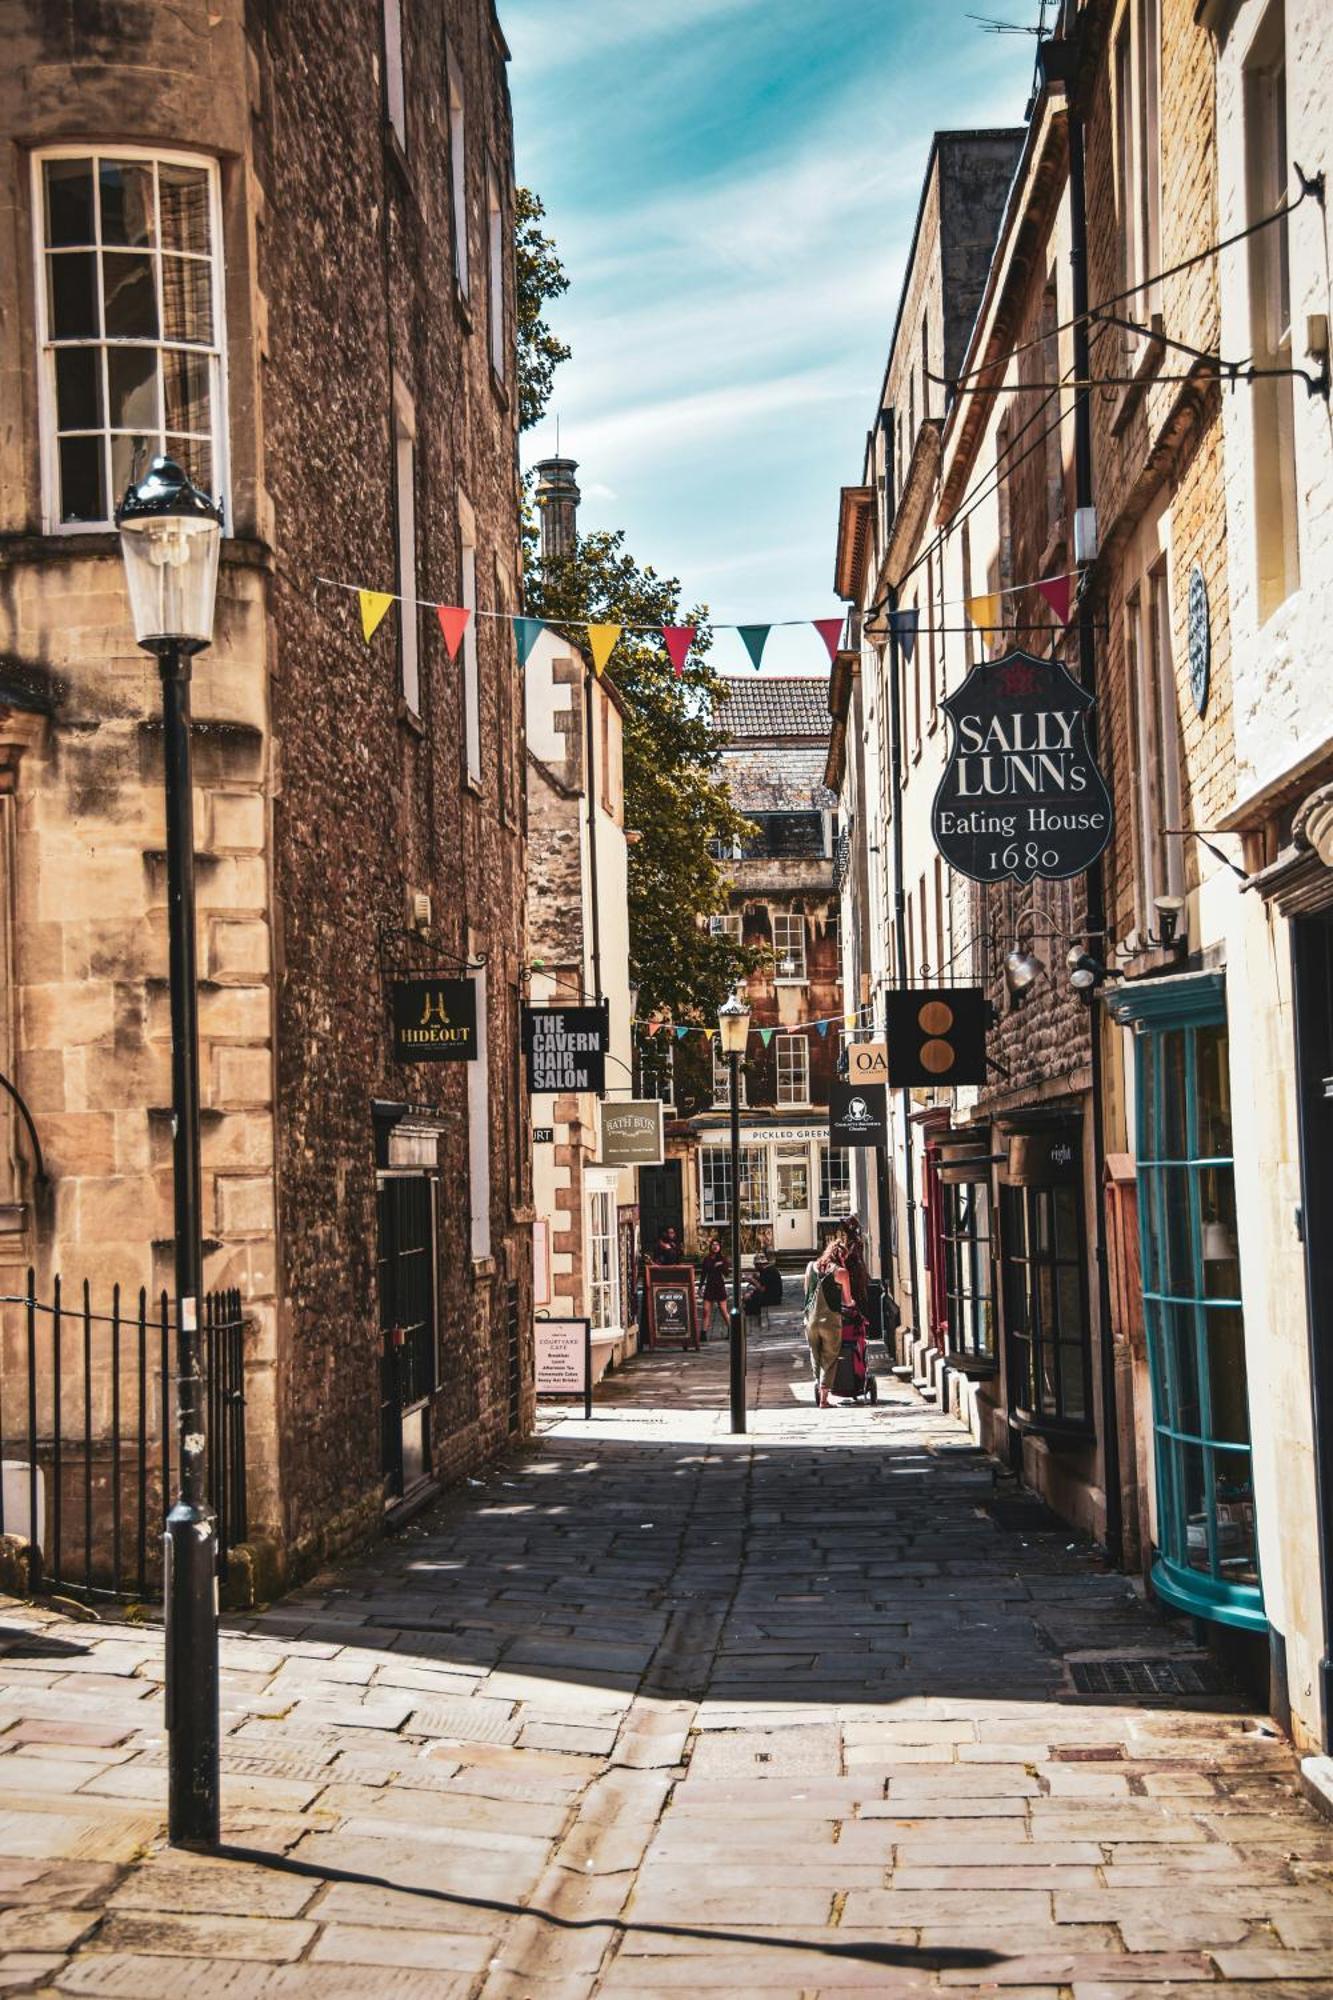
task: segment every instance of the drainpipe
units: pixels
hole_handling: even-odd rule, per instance
[[[896,619],[898,600],[896,587],[891,586],[888,593],[890,652],[890,783],[893,823],[895,958],[899,985],[904,988],[911,982],[907,951],[903,844],[900,664],[900,650]],[[904,1134],[904,1168],[907,1192],[907,1262],[914,1338],[922,1338],[917,1237],[917,1207],[910,1088],[901,1091]]]
[[[1097,1282],[1102,1418],[1103,1477],[1106,1507],[1106,1547],[1109,1560],[1117,1567],[1123,1563],[1123,1520],[1116,1370],[1105,1215],[1105,1088],[1102,1019],[1094,1004],[1090,1017],[1093,1166],[1093,1243]],[[1085,384],[1090,378],[1090,347],[1088,325],[1087,225],[1083,120],[1070,91],[1067,113],[1070,204],[1070,256],[1074,375]],[[1076,506],[1090,508],[1094,504],[1090,389],[1075,392],[1075,472]],[[1081,587],[1078,608],[1079,665],[1082,684],[1091,696],[1096,694],[1095,627],[1090,593]],[[1106,929],[1105,875],[1101,857],[1087,870],[1087,926],[1092,937],[1104,936]],[[1097,754],[1096,710],[1089,714],[1088,731],[1092,753]]]
[[[585,670],[585,683],[587,791],[587,825],[589,860],[589,889],[591,912],[591,948],[593,991],[596,1003],[601,1006],[604,1000],[601,963],[600,912],[598,877],[597,802],[597,770],[595,732],[594,677],[590,667]]]

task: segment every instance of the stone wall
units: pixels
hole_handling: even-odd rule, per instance
[[[354,597],[317,577],[395,587],[393,409],[415,404],[417,568],[423,598],[460,599],[462,523],[475,529],[479,606],[514,605],[519,573],[513,387],[491,368],[487,319],[487,156],[509,200],[511,147],[502,47],[488,0],[450,9],[450,50],[466,96],[470,294],[453,286],[443,21],[429,8],[406,8],[407,148],[382,118],[381,9],[371,0],[222,1],[57,10],[0,0],[9,64],[0,85],[0,132],[20,136],[0,177],[0,317],[15,331],[0,361],[0,656],[9,720],[0,730],[12,786],[11,1031],[15,1069],[45,1142],[53,1189],[38,1210],[28,1172],[25,1231],[4,1237],[6,1276],[29,1262],[106,1286],[169,1283],[171,1222],[166,924],[157,671],[133,643],[116,540],[110,532],[43,534],[29,145],[71,141],[188,151],[219,159],[231,481],[215,644],[196,661],[194,704],[206,1283],[239,1285],[252,1321],[247,1357],[251,1525],[312,1554],[379,1517],[381,1486],[373,1098],[427,1104],[442,1113],[439,1275],[442,1387],[432,1411],[436,1471],[456,1471],[504,1443],[508,1420],[507,1287],[529,1313],[526,1102],[516,1088],[518,993],[524,959],[522,714],[509,626],[479,619],[481,783],[463,775],[460,664],[449,664],[431,613],[420,613],[421,697],[416,715],[401,702],[397,608],[366,647]],[[408,924],[417,891],[430,897],[434,920],[416,960],[485,958],[489,1001],[491,1258],[474,1265],[468,1225],[467,1099],[463,1069],[396,1068],[389,1059],[382,931]],[[531,1420],[530,1370],[525,1367],[521,1421]]]

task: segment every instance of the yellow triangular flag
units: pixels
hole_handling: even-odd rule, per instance
[[[1000,625],[1001,599],[1000,594],[985,594],[966,599],[966,608],[968,616],[980,630],[993,630]]]
[[[599,677],[602,673],[615,647],[622,629],[620,624],[588,624],[587,630],[594,670]]]
[[[393,602],[393,594],[361,588],[358,593],[364,639],[369,643]]]

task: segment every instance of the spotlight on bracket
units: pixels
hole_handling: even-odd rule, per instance
[[[1105,964],[1086,950],[1076,946],[1067,954],[1066,961],[1071,984],[1083,1000],[1090,1003],[1095,991],[1106,980],[1107,972]]]
[[[1004,962],[1004,977],[1010,994],[1019,999],[1028,992],[1044,970],[1042,962],[1029,950],[1025,951],[1015,947],[1006,956]]]
[[[1170,951],[1185,948],[1187,940],[1180,930],[1185,910],[1184,898],[1172,895],[1159,895],[1153,900],[1158,926],[1156,942],[1162,949]]]

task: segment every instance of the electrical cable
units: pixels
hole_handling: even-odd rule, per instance
[[[1055,335],[1072,329],[1084,318],[1094,320],[1110,308],[1177,276],[1292,214],[1312,195],[1322,203],[1324,182],[1322,173],[1306,177],[1298,163],[1293,163],[1302,190],[1294,202],[1287,195],[1275,210],[1238,231],[1207,246],[1173,266],[1146,277],[1042,333],[1011,348],[1002,360],[1009,361],[1039,345]],[[1000,365],[998,358],[953,378],[931,375],[931,379],[957,391],[964,384]]]

